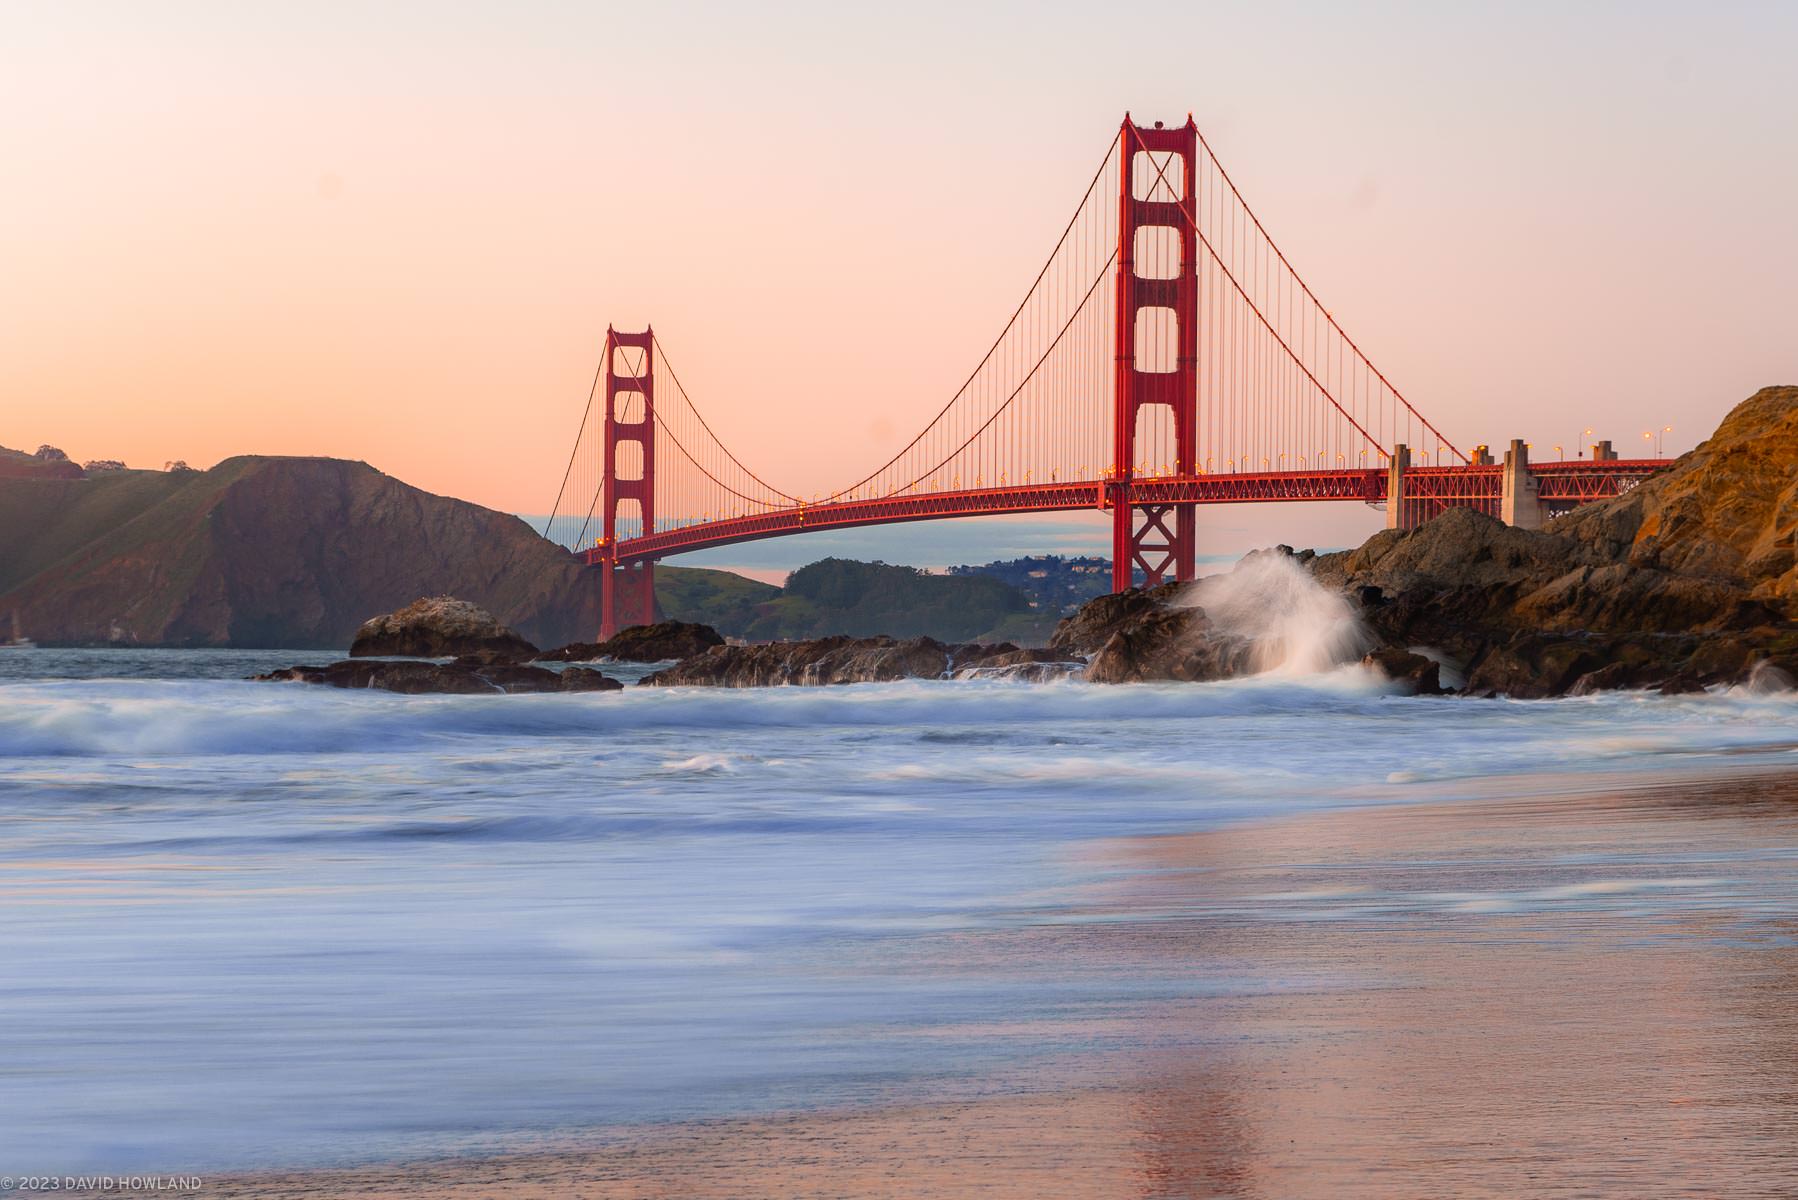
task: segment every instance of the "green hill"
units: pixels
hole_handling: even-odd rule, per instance
[[[1036,640],[1031,631],[1038,622],[1025,597],[1010,585],[988,576],[931,575],[912,567],[829,558],[794,571],[779,597],[761,605],[742,635],[751,640],[819,637],[833,634],[913,636],[926,635],[959,642],[991,635]]]
[[[655,569],[655,591],[657,605],[665,618],[707,624],[728,636],[742,637],[758,617],[762,606],[780,597],[781,588],[721,570],[677,567],[659,564]]]

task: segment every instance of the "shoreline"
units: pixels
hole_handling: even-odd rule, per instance
[[[1189,997],[1126,1002],[1091,1050],[1053,1056],[889,1103],[560,1134],[508,1153],[209,1176],[207,1194],[286,1200],[315,1197],[434,1197],[478,1191],[519,1197],[930,1196],[1360,1195],[1765,1194],[1798,1172],[1798,1106],[1781,1090],[1779,1068],[1798,1064],[1798,1013],[1782,1000],[1798,977],[1798,900],[1785,873],[1798,856],[1798,766],[1748,765],[1630,780],[1624,788],[1561,776],[1575,791],[1506,795],[1499,780],[1479,799],[1372,804],[1091,845],[1101,875],[1069,903],[1069,920],[950,939],[945,954],[1058,956],[1085,969],[1189,972]]]

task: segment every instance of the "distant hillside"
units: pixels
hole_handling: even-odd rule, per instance
[[[743,634],[751,640],[820,637],[838,633],[859,636],[887,633],[897,637],[927,635],[955,642],[989,635],[1029,637],[1027,632],[1010,632],[1011,625],[1032,629],[1034,616],[1024,595],[1004,582],[987,576],[930,575],[911,567],[828,558],[794,571],[778,598],[763,604]]]
[[[543,648],[597,637],[600,578],[567,551],[547,541],[517,517],[421,491],[359,462],[320,458],[244,456],[203,471],[93,470],[16,452],[3,452],[0,468],[0,622],[16,609],[23,631],[44,644],[346,648],[362,621],[425,596],[447,594],[479,604]],[[712,625],[727,636],[752,639],[804,638],[838,633],[1043,642],[1054,615],[1035,611],[1021,593],[995,577],[927,575],[912,568],[828,559],[794,572],[785,590],[723,571],[658,565],[656,595],[662,616]]]
[[[450,593],[486,607],[533,641],[545,646],[593,636],[598,626],[598,579],[569,553],[544,540],[518,518],[413,488],[362,463],[323,458],[237,457],[204,472],[107,471],[80,478],[0,477],[0,614],[16,609],[26,633],[45,643],[86,644],[119,641],[148,645],[343,648],[363,620],[426,595]]]
[[[1068,615],[1088,601],[1111,591],[1111,562],[1107,558],[1092,556],[1065,558],[1059,555],[1029,556],[977,565],[953,566],[947,569],[950,575],[984,575],[1003,580],[1024,594],[1033,608],[1044,614]]]
[[[658,563],[655,569],[655,589],[657,606],[667,618],[710,625],[727,636],[742,638],[761,614],[761,606],[781,597],[781,588],[721,570],[677,567]]]

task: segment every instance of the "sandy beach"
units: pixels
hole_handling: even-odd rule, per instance
[[[1504,797],[1446,805],[1391,805],[1235,826],[1218,832],[1102,843],[1096,879],[1062,921],[937,940],[922,950],[940,969],[1026,957],[1089,970],[1187,972],[1191,985],[1182,999],[1129,1003],[1087,1027],[1089,1049],[1021,1063],[908,1100],[832,1111],[590,1132],[519,1153],[206,1180],[205,1195],[254,1197],[1013,1197],[1776,1196],[1798,1187],[1798,965],[1792,868],[1798,861],[1798,773],[1761,771],[1634,783],[1624,790]]]

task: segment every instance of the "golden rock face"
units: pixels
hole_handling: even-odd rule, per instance
[[[1687,575],[1733,578],[1746,583],[1758,599],[1798,600],[1798,566],[1794,559],[1794,536],[1798,531],[1798,386],[1764,388],[1732,410],[1711,438],[1675,462],[1668,472],[1649,480],[1626,495],[1565,517],[1556,530],[1583,541],[1627,534],[1631,564],[1655,565]]]

